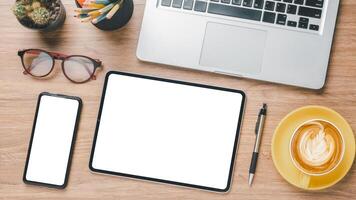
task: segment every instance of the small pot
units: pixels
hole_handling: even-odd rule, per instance
[[[105,19],[101,21],[96,24],[92,24],[96,27],[102,30],[109,31],[118,29],[126,25],[131,18],[133,13],[134,7],[133,0],[123,0],[123,2],[121,8],[113,15],[111,19]],[[78,7],[82,7],[77,3],[79,2],[75,1]]]
[[[66,13],[65,8],[61,1],[59,1],[60,6],[59,7],[59,13],[56,18],[55,20],[51,21],[48,25],[44,26],[39,26],[35,24],[29,19],[26,18],[21,20],[18,20],[22,25],[30,29],[42,31],[46,32],[55,30],[63,25],[66,18]]]

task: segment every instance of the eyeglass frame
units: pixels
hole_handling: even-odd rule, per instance
[[[67,79],[74,83],[80,84],[81,83],[85,83],[92,79],[93,80],[97,79],[96,78],[95,73],[97,69],[102,67],[102,61],[98,59],[94,59],[90,57],[82,55],[68,55],[56,52],[51,52],[41,49],[34,49],[30,48],[32,49],[23,49],[18,51],[18,55],[21,59],[22,65],[25,71],[22,73],[26,74],[24,75],[29,74],[34,77],[41,78],[48,76],[53,70],[55,65],[55,60],[60,60],[62,61],[61,65],[63,73]],[[93,62],[94,66],[93,72],[91,73],[89,78],[83,81],[77,81],[73,80],[67,75],[65,70],[64,67],[64,63],[66,59],[70,58],[73,57],[81,57],[86,58]],[[52,63],[51,70],[46,74],[41,76],[37,76],[31,73],[26,67],[24,61],[24,54],[29,51],[31,51],[31,50],[43,52],[49,55],[52,59]]]

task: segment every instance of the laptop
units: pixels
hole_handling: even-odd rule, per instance
[[[313,89],[319,89],[324,87],[339,4],[339,0],[147,0],[137,50],[137,56],[139,60],[169,65],[218,73],[290,85]]]

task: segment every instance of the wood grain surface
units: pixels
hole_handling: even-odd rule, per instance
[[[82,24],[73,17],[75,5],[73,0],[62,0],[67,10],[67,18],[62,29],[52,33],[41,33],[24,28],[16,20],[10,10],[14,0],[1,0],[0,5],[0,134],[0,199],[118,199],[122,200],[149,199],[192,199],[196,200],[217,199],[246,199],[257,200],[262,199],[285,200],[318,199],[322,200],[333,199],[356,199],[356,169],[355,164],[349,173],[340,183],[329,189],[317,192],[305,192],[290,185],[280,176],[274,167],[271,157],[271,140],[274,130],[279,122],[288,112],[305,105],[322,105],[334,109],[346,118],[354,130],[356,130],[356,0],[341,0],[340,12],[331,57],[327,83],[323,90],[316,91],[202,72],[140,62],[135,55],[136,47],[145,4],[145,0],[136,0],[133,18],[125,28],[111,32],[100,31],[90,24]],[[110,70],[118,70],[206,84],[244,90],[247,95],[247,103],[231,191],[226,194],[219,194],[179,187],[101,175],[93,174],[87,169],[105,73]],[[84,104],[72,164],[68,187],[64,190],[58,190],[26,185],[22,181],[22,177],[38,94],[43,91],[53,92],[82,97]],[[59,62],[57,62],[55,73],[49,80],[37,80],[23,74],[17,50],[24,48],[40,48],[72,54],[82,54],[102,59],[104,63],[104,70],[98,73],[97,80],[79,85],[70,83],[61,72]],[[247,178],[251,155],[254,143],[254,129],[257,112],[263,101],[269,105],[269,115],[267,119],[255,181],[252,188],[248,187]]]

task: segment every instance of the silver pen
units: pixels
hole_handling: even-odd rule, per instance
[[[267,111],[267,105],[264,103],[262,108],[260,110],[256,124],[255,131],[256,136],[253,154],[252,155],[250,167],[249,171],[249,175],[248,180],[249,186],[251,186],[253,181],[254,175],[256,170],[259,151],[262,135],[264,125]]]

